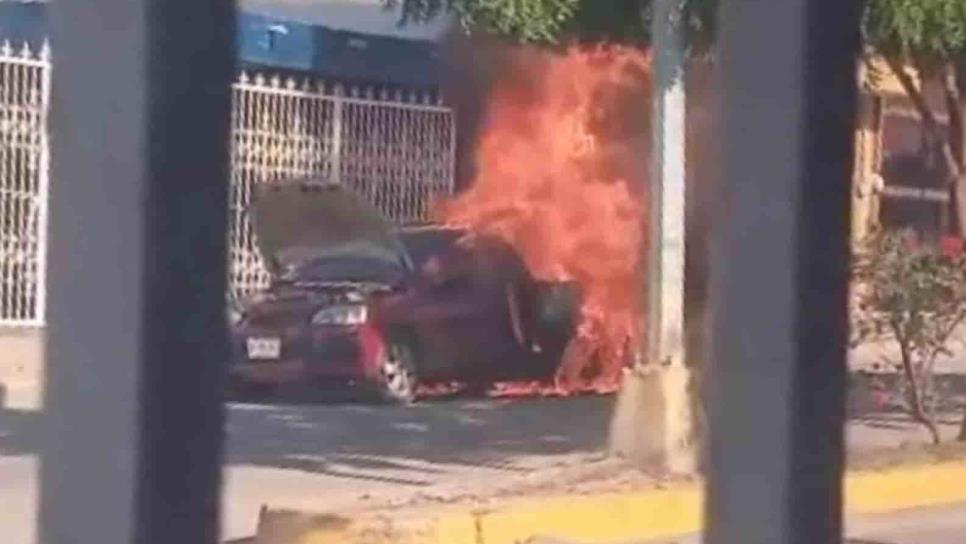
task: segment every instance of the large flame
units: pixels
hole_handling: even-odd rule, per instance
[[[502,51],[505,63],[490,91],[475,153],[475,173],[469,189],[439,207],[440,219],[503,238],[520,251],[535,278],[575,281],[582,286],[584,298],[581,323],[556,380],[558,387],[564,391],[614,389],[640,333],[643,278],[640,263],[643,243],[646,177],[648,160],[649,56],[640,50],[602,46],[555,52],[519,48]]]

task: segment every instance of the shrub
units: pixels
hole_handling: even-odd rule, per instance
[[[856,250],[853,267],[852,332],[854,343],[882,340],[894,341],[899,351],[899,363],[905,388],[906,406],[911,416],[928,430],[934,442],[939,443],[941,439],[936,423],[937,397],[933,370],[940,355],[951,355],[952,335],[966,317],[966,255],[962,239],[947,238],[933,244],[924,242],[912,232],[883,232],[872,236]]]

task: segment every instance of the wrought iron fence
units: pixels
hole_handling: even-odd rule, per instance
[[[352,187],[398,223],[426,221],[433,197],[452,193],[455,143],[453,113],[429,93],[388,93],[365,87],[345,87],[312,81],[241,75],[233,88],[232,172],[230,186],[229,249],[229,281],[234,294],[244,294],[264,286],[268,277],[257,250],[248,211],[254,185],[291,177],[318,176]],[[47,122],[51,65],[48,48],[35,52],[26,47],[16,50],[7,43],[0,46],[0,326],[32,326],[44,323],[46,238],[49,156]]]
[[[256,248],[248,208],[255,185],[290,177],[317,176],[351,187],[379,208],[389,218],[403,224],[427,220],[432,198],[452,193],[454,162],[454,125],[452,112],[429,93],[389,93],[365,87],[346,87],[305,80],[253,77],[243,73],[234,88],[232,167],[229,246],[230,282],[235,294],[244,294],[264,286],[269,278]]]
[[[45,273],[49,146],[46,125],[48,112],[50,71],[49,50],[33,51],[27,47],[15,50],[8,41],[0,45],[0,326],[42,325],[45,315]]]

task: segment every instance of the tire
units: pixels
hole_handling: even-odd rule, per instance
[[[415,354],[411,343],[394,339],[388,345],[380,365],[380,378],[379,389],[380,395],[384,401],[395,404],[411,404],[416,402],[419,382],[415,362]]]

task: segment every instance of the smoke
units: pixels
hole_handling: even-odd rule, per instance
[[[457,28],[446,35],[441,49],[447,52],[443,60],[442,87],[444,101],[457,112],[456,122],[457,169],[455,182],[457,190],[465,189],[471,184],[475,175],[474,151],[477,145],[491,94],[499,81],[509,79],[518,80],[522,85],[524,79],[510,73],[515,68],[512,61],[514,48],[484,35],[469,37]]]

